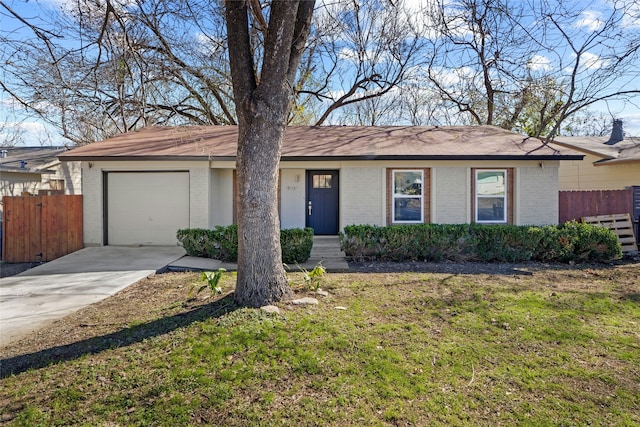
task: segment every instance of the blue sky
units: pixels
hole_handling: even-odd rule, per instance
[[[27,145],[61,145],[67,142],[59,136],[57,130],[36,119],[25,117],[20,109],[12,109],[13,103],[6,94],[0,94],[0,122],[6,122],[10,128],[12,122],[20,122],[21,128],[24,132],[23,138]],[[640,136],[640,95],[627,102],[617,101],[601,102],[593,105],[589,110],[597,114],[601,113],[605,116],[623,120],[626,136]],[[6,0],[7,4],[22,16],[38,20],[40,16],[46,16],[47,7],[57,7],[69,0],[42,0],[38,2],[30,1]],[[605,0],[572,2],[580,5],[584,4],[585,9],[580,21],[574,25],[588,29],[597,29],[601,22]],[[18,21],[2,13],[0,17],[0,28],[3,32],[20,26]],[[553,65],[554,57],[541,55],[532,59],[532,65],[542,68]],[[631,27],[640,28],[640,1],[637,7],[637,16],[630,16],[627,24]],[[409,7],[419,9],[421,3],[430,0],[405,0]],[[597,53],[591,54],[589,66],[596,67],[600,65]],[[631,77],[616,80],[627,87],[634,84],[638,87]],[[635,69],[640,71],[640,63]]]

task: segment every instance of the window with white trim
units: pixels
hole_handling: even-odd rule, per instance
[[[475,170],[475,221],[478,223],[507,223],[507,170]]]
[[[424,170],[392,170],[392,186],[393,190],[392,197],[392,223],[422,223],[424,220],[424,185]]]

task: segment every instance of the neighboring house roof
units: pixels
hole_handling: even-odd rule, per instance
[[[3,152],[0,156],[0,172],[10,172],[34,174],[42,174],[53,173],[47,169],[57,162],[57,156],[67,151],[66,147],[0,147],[0,152]]]
[[[592,163],[596,166],[640,162],[640,138],[636,137],[627,137],[623,140],[616,142],[611,142],[609,137],[557,137],[553,140],[552,145],[560,146],[596,156],[602,159]]]
[[[350,159],[383,160],[399,159],[416,160],[582,160],[583,155],[568,149],[551,147],[537,139],[527,137],[493,126],[421,127],[291,126],[287,128],[282,151],[282,160],[346,160]],[[76,148],[59,156],[62,161],[110,159],[115,160],[147,159],[151,160],[188,159],[235,160],[237,148],[237,126],[192,126],[187,127],[151,127],[117,136],[104,141]]]

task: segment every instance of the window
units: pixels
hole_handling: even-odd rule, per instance
[[[316,189],[321,189],[319,188],[327,189],[331,189],[332,187],[332,176],[331,174],[323,175],[315,175],[314,173],[313,178],[313,188]]]
[[[424,193],[423,186],[425,174],[423,170],[393,170],[391,187],[392,189],[392,202],[391,206],[392,212],[391,217],[393,223],[422,223],[424,220]]]
[[[507,170],[475,170],[475,221],[479,223],[508,223],[507,210],[507,196],[508,192],[507,183]]]
[[[64,185],[65,181],[62,179],[51,179],[49,182],[51,191],[52,190],[64,190]]]

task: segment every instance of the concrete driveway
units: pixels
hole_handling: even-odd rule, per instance
[[[43,327],[49,323],[79,309],[108,297],[134,283],[164,269],[168,265],[184,256],[184,249],[178,246],[166,247],[130,247],[107,246],[86,248],[63,257],[41,265],[14,276],[0,279],[0,347]]]

